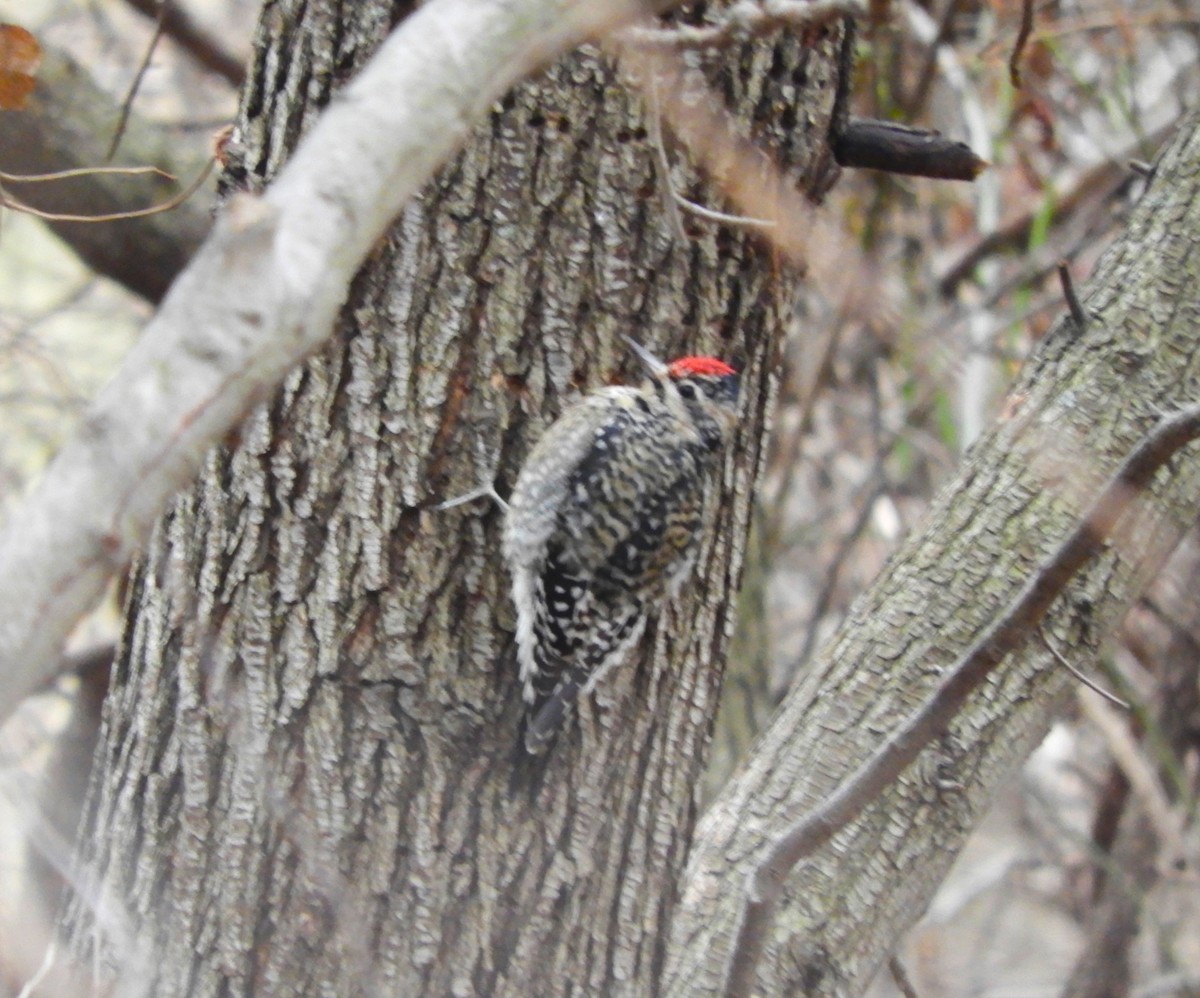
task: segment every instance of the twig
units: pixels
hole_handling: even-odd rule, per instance
[[[711,25],[676,25],[666,28],[631,27],[620,33],[620,42],[635,47],[680,50],[725,48],[785,27],[811,28],[826,25],[845,17],[857,17],[867,13],[863,0],[749,0],[740,0],[727,9],[719,23]]]
[[[1083,333],[1088,328],[1088,316],[1078,297],[1067,260],[1062,260],[1057,263],[1056,267],[1065,300],[1076,329],[1076,333]]]
[[[1110,754],[1125,776],[1154,828],[1168,858],[1165,865],[1170,865],[1173,860],[1187,856],[1181,817],[1172,807],[1166,791],[1123,720],[1100,700],[1080,690],[1079,701],[1085,716],[1102,736]]]
[[[678,205],[686,211],[706,220],[735,227],[756,229],[773,228],[777,223],[768,219],[761,219],[725,213],[710,209],[689,200],[672,188],[670,192]]]
[[[936,34],[926,47],[925,58],[916,84],[904,100],[905,116],[910,119],[924,106],[937,69],[939,51],[949,37],[954,18],[962,4],[962,0],[947,0],[937,25]]]
[[[728,223],[763,234],[782,259],[805,260],[813,231],[813,205],[757,145],[740,132],[721,101],[698,99],[690,87],[685,56],[676,52],[626,45],[624,33],[614,32],[612,49],[629,79],[639,85],[653,113],[649,115],[647,134],[656,149],[661,171],[669,176],[670,168],[658,133],[657,115],[689,154],[692,166],[720,186],[723,197],[734,211]],[[678,200],[672,195],[665,204],[675,223],[682,227]],[[671,183],[665,181],[668,195]],[[769,218],[774,224],[761,224]]]
[[[960,708],[1005,657],[1022,643],[1074,576],[1102,547],[1123,513],[1148,485],[1156,471],[1177,451],[1200,435],[1200,404],[1195,404],[1162,419],[1132,450],[1065,541],[1026,583],[1004,614],[993,623],[949,669],[922,707],[881,745],[823,804],[800,818],[775,839],[747,879],[747,896],[726,967],[722,992],[727,998],[748,998],[754,991],[758,967],[786,878],[798,862],[815,851],[862,814],[866,807],[908,767],[930,741],[946,732]]]
[[[938,280],[938,288],[943,297],[951,297],[961,282],[968,278],[979,264],[995,253],[1022,247],[1028,242],[1031,231],[1045,209],[1040,203],[1027,212],[984,236],[960,257]],[[1057,198],[1052,208],[1052,223],[1057,226],[1091,202],[1102,203],[1115,196],[1130,180],[1124,164],[1134,152],[1131,148],[1127,154],[1098,164],[1081,174],[1074,186],[1061,197]],[[1178,121],[1173,122],[1144,139],[1146,145],[1157,147],[1176,129]]]
[[[241,87],[245,77],[245,67],[243,61],[225,49],[219,40],[200,27],[176,0],[164,0],[160,7],[157,0],[125,0],[130,6],[149,18],[161,18],[164,33],[174,41],[203,67],[222,77],[234,87]]]
[[[111,161],[116,153],[124,133],[132,109],[132,105],[159,41],[163,33],[167,8],[166,0],[160,0],[159,8],[154,33],[147,47],[142,61],[138,68],[125,99],[122,104],[119,119],[105,159]]]
[[[117,221],[148,216],[168,211],[188,200],[203,184],[211,172],[215,162],[215,158],[210,157],[202,171],[189,186],[163,203],[140,209],[100,215],[79,215],[67,213],[57,213],[40,210],[17,199],[0,187],[0,206],[25,213],[46,221],[95,223]],[[76,173],[84,171],[64,171],[64,173]]]
[[[31,998],[37,991],[52,969],[57,958],[57,939],[53,937],[49,940],[41,965],[25,983],[15,998]]]
[[[662,131],[662,113],[659,99],[657,74],[652,71],[649,78],[648,98],[649,106],[648,134],[654,148],[663,185],[671,196],[667,200],[665,207],[673,228],[681,242],[686,243],[687,234],[678,210],[678,202],[671,177],[671,166]]]
[[[679,207],[697,216],[716,223],[745,228],[772,228],[776,223],[772,221],[725,213],[704,207],[686,198],[675,188],[671,175],[671,166],[662,132],[662,114],[658,94],[658,78],[653,72],[650,77],[649,98],[650,109],[648,134],[655,151],[662,182],[669,196],[667,209],[677,236],[685,242],[688,237],[678,211]]]
[[[456,497],[439,502],[432,507],[435,511],[447,511],[462,505],[477,501],[482,498],[487,498],[494,502],[504,513],[508,511],[508,502],[501,497],[491,483],[476,488]]]
[[[1130,704],[1111,692],[1104,689],[1084,673],[1073,666],[1052,644],[1044,627],[1038,626],[1037,633],[1044,647],[1057,662],[1086,687],[1112,704],[1126,711],[1131,709]]]
[[[0,181],[12,183],[38,183],[102,175],[137,175],[152,174],[171,181],[178,180],[174,175],[158,167],[150,165],[134,167],[106,166],[102,167],[84,167],[37,174],[14,174],[0,171]]]
[[[904,998],[919,998],[918,993],[912,983],[900,958],[894,952],[889,958],[887,966],[893,982]]]
[[[1032,0],[1023,0],[1021,21],[1013,49],[1010,55],[1009,64],[1010,79],[1014,89],[1020,89],[1022,85],[1020,70],[1020,61],[1033,29],[1033,11]]]

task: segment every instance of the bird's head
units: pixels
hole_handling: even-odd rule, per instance
[[[668,363],[663,362],[631,339],[630,345],[649,369],[651,382],[655,384],[669,407],[694,424],[710,449],[717,449],[727,442],[736,422],[739,379],[737,371],[725,362],[711,356],[685,356]]]

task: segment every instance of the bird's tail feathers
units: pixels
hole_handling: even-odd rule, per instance
[[[530,708],[526,715],[524,742],[526,751],[531,755],[540,755],[547,751],[561,729],[572,714],[580,692],[580,683],[573,677],[568,676],[544,701]]]

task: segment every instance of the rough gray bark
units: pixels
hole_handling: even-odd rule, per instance
[[[746,767],[699,824],[672,940],[666,994],[709,994],[721,978],[747,873],[766,843],[824,798],[916,707],[947,667],[1008,602],[1068,530],[1088,499],[1160,413],[1200,398],[1200,326],[1197,322],[1197,243],[1200,238],[1200,132],[1193,117],[1165,153],[1123,239],[1104,256],[1081,299],[1091,318],[1086,331],[1060,320],[1014,386],[996,428],[975,447],[956,482],[940,497],[924,529],[899,552],[783,706]],[[783,910],[758,979],[762,994],[844,995],[858,993],[890,950],[898,934],[918,917],[992,793],[1041,738],[1070,679],[1032,634],[1026,648],[1006,662],[940,745],[930,747],[903,780],[789,878]],[[1079,575],[1045,625],[1051,640],[1078,665],[1094,662],[1102,644],[1193,519],[1200,472],[1194,447],[1176,459],[1143,503],[1124,520],[1105,557]]]
[[[75,906],[77,949],[102,941],[105,960],[125,986],[155,994],[648,994],[655,989],[690,837],[731,612],[789,289],[786,272],[751,233],[690,220],[685,239],[669,226],[645,115],[606,57],[585,50],[503,100],[466,150],[404,215],[355,283],[334,344],[293,375],[273,403],[254,415],[162,521],[130,591],[127,632],[107,707],[82,859],[102,907]],[[619,334],[628,332],[663,354],[694,346],[734,359],[743,369],[745,420],[724,475],[718,539],[703,552],[695,586],[647,637],[640,660],[606,683],[541,769],[521,760],[507,584],[497,560],[500,515],[486,504],[438,513],[432,505],[493,478],[504,493],[520,458],[572,389],[635,373]],[[387,32],[396,13],[381,3],[296,2],[268,4],[244,101],[231,178],[253,188],[272,176],[312,117]],[[806,179],[823,156],[838,33],[824,31],[719,54],[708,73],[721,94],[755,121],[755,138]],[[723,207],[710,189],[681,168],[688,195]]]

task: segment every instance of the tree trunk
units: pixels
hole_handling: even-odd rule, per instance
[[[752,230],[685,218],[686,233],[671,227],[651,119],[606,54],[584,49],[513,91],[396,226],[355,282],[333,344],[292,376],[272,403],[254,414],[161,521],[130,590],[125,638],[114,673],[82,844],[86,891],[72,913],[76,951],[98,947],[104,965],[123,986],[146,994],[651,995],[665,967],[667,937],[691,836],[772,390],[774,363],[791,296],[788,274]],[[686,596],[662,613],[635,660],[599,688],[543,764],[531,765],[518,748],[520,706],[506,576],[498,560],[501,514],[485,503],[438,513],[433,505],[491,480],[505,494],[521,459],[572,390],[637,375],[622,333],[664,354],[697,348],[731,359],[742,369],[743,422],[723,476],[718,524]],[[387,33],[395,16],[387,4],[286,1],[266,5],[226,180],[256,190],[269,180],[312,118]],[[806,188],[820,177],[841,32],[824,30],[731,49],[702,60],[710,85],[754,127],[754,139]],[[677,186],[694,200],[729,208],[667,138]]]
[[[997,425],[973,450],[957,480],[938,500],[923,530],[906,543],[787,699],[745,767],[699,823],[676,920],[665,994],[684,996],[712,993],[723,973],[748,873],[768,843],[829,795],[926,698],[945,670],[1004,609],[1076,522],[1096,490],[1161,414],[1200,399],[1200,334],[1194,289],[1200,284],[1200,128],[1194,115],[1165,152],[1122,240],[1102,258],[1082,299],[1089,321],[1083,330],[1067,316],[1054,327],[1011,391]],[[953,725],[950,737],[927,749],[905,777],[787,879],[785,898],[758,980],[762,994],[848,995],[860,993],[904,929],[922,913],[959,848],[1001,783],[1041,740],[1071,679],[1035,633],[1004,662]],[[1200,468],[1194,447],[1173,459],[1121,523],[1105,554],[1081,573],[1052,608],[1043,628],[1049,642],[1079,668],[1095,664],[1103,643],[1195,517]]]

